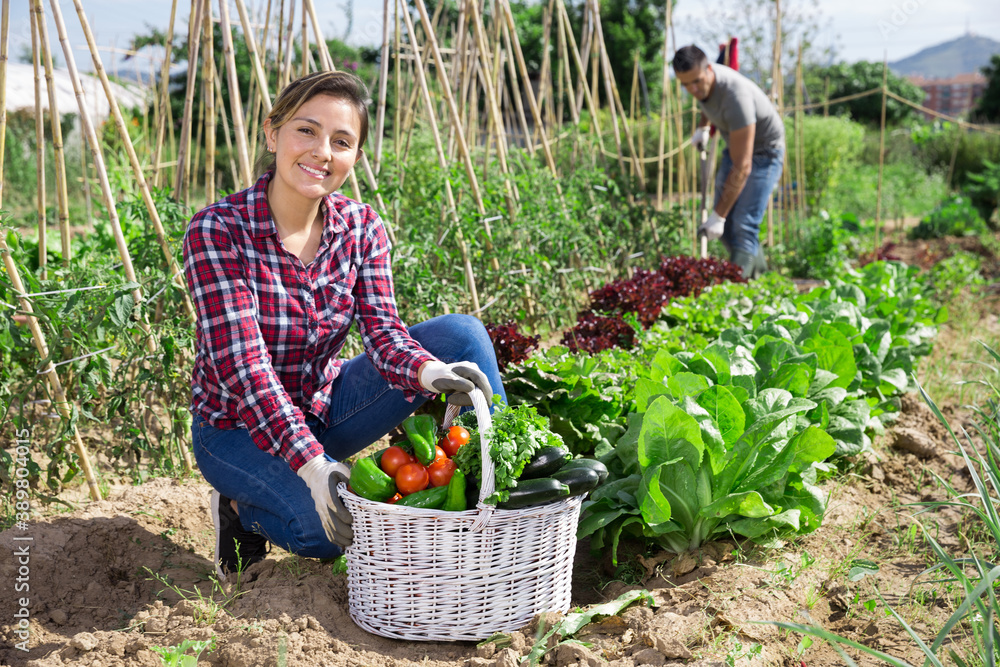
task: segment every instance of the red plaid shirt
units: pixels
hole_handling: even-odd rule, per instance
[[[197,314],[192,410],[217,428],[246,427],[258,448],[284,458],[293,471],[324,451],[304,421],[308,412],[326,424],[332,384],[344,361],[337,359],[353,320],[358,322],[366,354],[392,387],[403,390],[408,400],[423,392],[416,375],[421,364],[434,358],[413,340],[399,317],[394,296],[390,264],[390,246],[382,221],[371,208],[337,193],[325,197],[322,239],[315,259],[307,266],[283,247],[269,209],[266,190],[271,174],[264,174],[253,187],[234,194],[198,212],[191,220],[183,241],[185,272]]]

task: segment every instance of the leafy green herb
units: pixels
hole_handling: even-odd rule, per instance
[[[495,467],[495,492],[484,501],[488,504],[495,504],[507,500],[510,489],[517,487],[517,479],[534,453],[545,446],[563,446],[562,438],[550,430],[548,420],[539,414],[535,408],[528,406],[510,406],[497,402],[492,417],[492,424],[487,435],[490,445],[490,455]],[[474,424],[469,412],[455,420],[470,430],[470,442],[459,449],[453,459],[464,474],[473,476],[482,485],[481,435],[474,430]]]

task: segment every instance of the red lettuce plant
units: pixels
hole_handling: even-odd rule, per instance
[[[518,324],[512,320],[504,324],[486,324],[486,329],[492,341],[496,355],[499,368],[503,372],[509,365],[520,363],[528,357],[532,350],[536,349],[541,336],[527,336],[520,333]]]

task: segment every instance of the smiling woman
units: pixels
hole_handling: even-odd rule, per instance
[[[504,397],[492,343],[479,319],[463,315],[444,315],[408,328],[398,317],[390,265],[390,245],[382,221],[372,208],[337,193],[362,154],[369,127],[364,85],[347,73],[319,72],[292,83],[280,93],[261,129],[268,153],[259,162],[256,184],[203,209],[193,217],[184,238],[185,269],[197,315],[192,401],[194,451],[201,472],[215,488],[211,504],[216,533],[216,566],[221,578],[265,558],[268,541],[300,555],[324,558],[335,557],[352,541],[351,516],[337,495],[337,482],[348,480],[349,470],[340,461],[381,438],[433,395],[447,392],[450,402],[468,406],[472,388]],[[366,353],[345,361],[338,357],[353,322],[357,322]]]

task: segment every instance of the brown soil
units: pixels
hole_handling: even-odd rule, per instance
[[[979,236],[959,237],[947,237],[923,240],[899,239],[898,235],[884,250],[889,255],[910,265],[919,266],[924,269],[928,269],[960,250],[978,255],[982,258],[981,272],[987,280],[996,280],[1000,275],[1000,259],[991,248],[987,247]]]
[[[371,635],[358,628],[348,615],[346,577],[332,573],[331,566],[275,549],[265,561],[250,568],[241,586],[214,587],[211,578],[214,537],[208,509],[209,486],[200,480],[157,479],[73,511],[41,517],[26,529],[0,532],[0,576],[5,591],[0,601],[0,664],[41,666],[69,664],[103,666],[162,664],[151,646],[173,647],[185,640],[216,639],[215,651],[203,653],[198,664],[223,666],[290,665],[345,667],[516,667],[535,639],[531,629],[511,635],[509,645],[399,641]],[[843,662],[826,644],[817,643],[798,655],[799,637],[758,621],[806,622],[805,616],[829,629],[915,663],[921,654],[897,623],[873,606],[880,592],[925,638],[933,635],[953,603],[938,590],[915,581],[932,559],[913,525],[911,502],[944,497],[929,470],[959,486],[967,484],[942,427],[918,397],[905,397],[899,426],[920,431],[933,441],[930,458],[921,462],[915,454],[893,448],[889,435],[876,442],[878,457],[827,484],[831,499],[825,522],[814,534],[772,551],[724,542],[709,544],[698,554],[629,554],[632,545],[623,545],[618,569],[580,543],[574,570],[573,603],[582,605],[609,600],[630,589],[644,587],[654,592],[655,606],[634,608],[586,627],[577,637],[590,645],[563,644],[546,655],[546,662],[560,666],[724,665],[728,656],[740,664],[820,667]],[[30,591],[14,595],[15,549],[30,544]],[[959,515],[947,512],[931,515],[943,543],[958,549]],[[21,595],[29,598],[30,636],[27,653],[16,649],[16,619]],[[877,561],[880,571],[854,583],[845,576],[854,558]],[[858,657],[860,665],[877,663]]]

